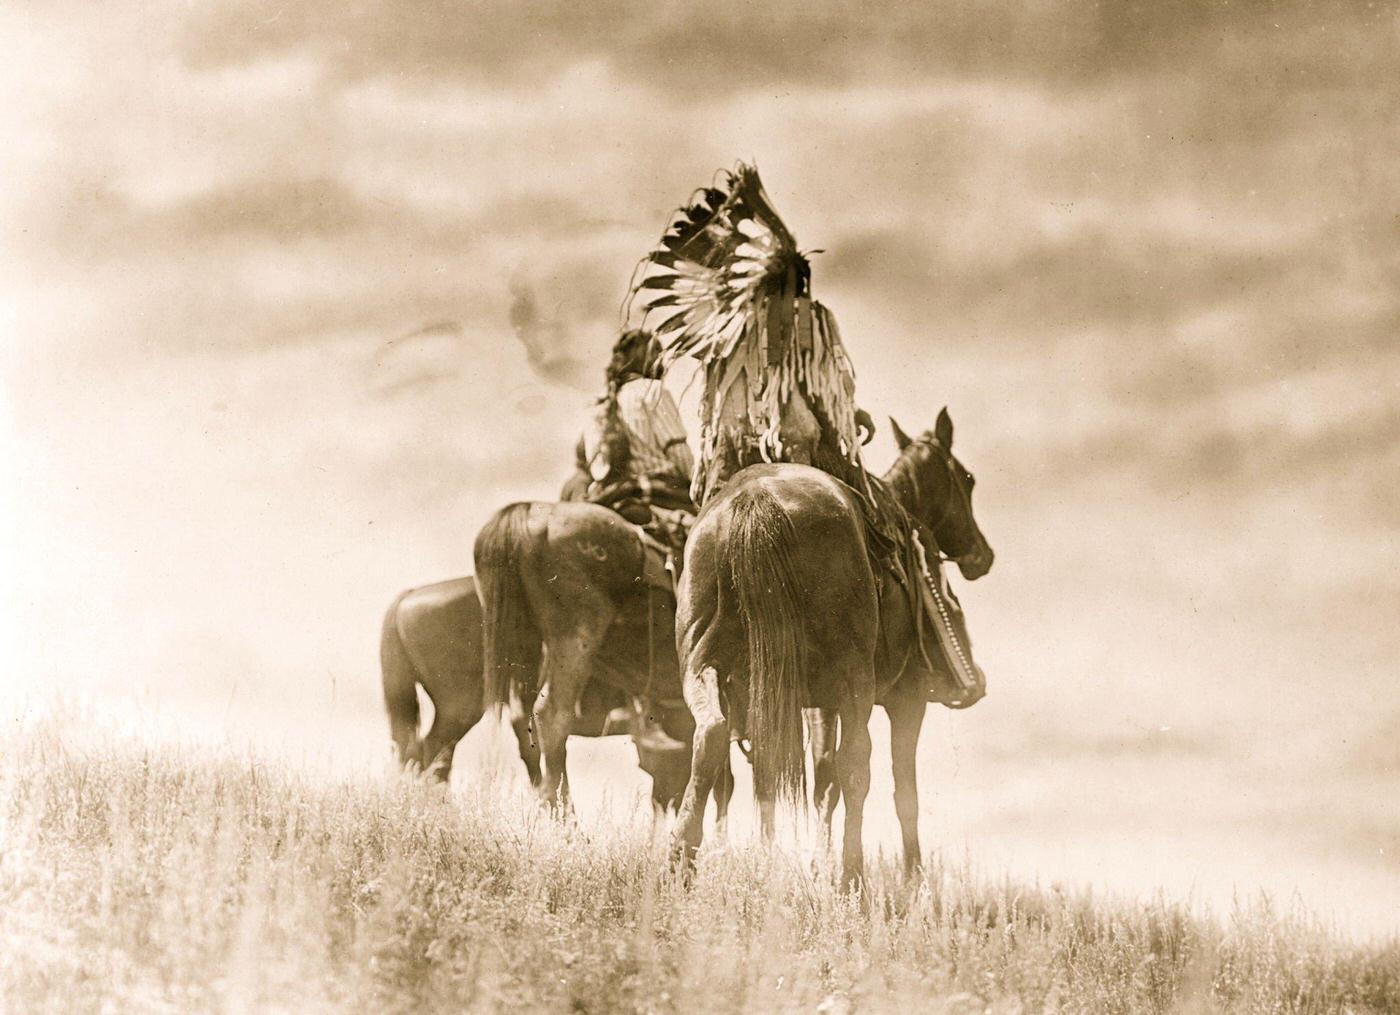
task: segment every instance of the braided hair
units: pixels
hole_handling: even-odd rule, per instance
[[[629,434],[621,418],[618,403],[618,392],[623,385],[635,379],[660,379],[662,372],[659,342],[649,330],[633,329],[623,333],[615,344],[606,372],[607,389],[599,401],[602,406],[602,431],[600,451],[607,466],[606,474],[601,482],[606,487],[631,477],[631,451]]]

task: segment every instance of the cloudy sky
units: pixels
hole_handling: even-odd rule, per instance
[[[5,412],[11,461],[6,609],[16,686],[224,710],[334,701],[377,725],[375,642],[379,611],[401,587],[468,572],[474,531],[505,500],[549,496],[565,476],[632,267],[688,192],[739,158],[758,161],[771,196],[814,262],[814,288],[842,323],[866,407],[920,430],[949,404],[998,567],[963,596],[994,695],[953,729],[989,744],[1009,730],[1037,745],[1133,744],[1166,728],[1208,738],[1228,766],[1294,749],[1340,771],[1395,777],[1400,719],[1400,158],[1400,22],[1393,4],[1065,3],[785,5],[152,2],[124,11],[59,1],[4,9],[2,226]],[[536,318],[530,350],[512,336],[510,305],[524,294]],[[881,467],[893,456],[886,429],[870,456]]]

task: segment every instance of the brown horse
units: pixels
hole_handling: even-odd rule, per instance
[[[727,753],[732,724],[753,743],[755,794],[765,812],[765,831],[771,828],[771,804],[777,797],[803,798],[802,708],[819,709],[839,715],[841,739],[836,755],[836,776],[845,805],[843,871],[848,883],[857,882],[863,868],[862,817],[869,784],[871,708],[878,703],[889,713],[896,808],[902,831],[906,868],[919,865],[915,755],[929,688],[940,676],[928,669],[916,644],[916,617],[902,588],[879,566],[855,492],[825,473],[802,465],[776,464],[742,469],[703,509],[690,537],[678,599],[678,635],[685,698],[696,720],[691,774],[674,834],[677,848],[692,860],[702,838],[704,801]],[[924,526],[970,581],[988,572],[994,556],[971,511],[972,476],[952,454],[953,423],[945,408],[933,430],[912,441],[894,425],[901,455],[882,481],[904,509]],[[828,816],[836,797],[820,801]],[[818,725],[830,736],[834,731],[829,721]]]
[[[533,703],[532,725],[541,758],[540,796],[550,803],[568,807],[567,740],[580,700],[591,682],[601,682],[613,693],[648,704],[648,714],[675,745],[671,752],[686,771],[679,785],[658,779],[654,801],[675,806],[688,778],[693,722],[681,695],[675,644],[675,600],[668,581],[656,581],[645,572],[646,549],[638,530],[615,512],[591,503],[515,503],[500,510],[482,529],[474,546],[478,591],[483,607],[485,703],[509,705],[517,700]],[[727,757],[719,764],[711,784],[722,817],[733,789]]]
[[[401,764],[430,773],[443,782],[449,781],[456,744],[481,720],[485,710],[483,663],[483,617],[475,578],[465,577],[411,589],[397,596],[384,617],[380,646],[383,692],[393,738]],[[660,810],[676,808],[689,774],[689,752],[659,749],[634,735],[640,767],[653,777],[653,805]],[[600,681],[590,681],[581,695],[570,732],[578,736],[596,737],[629,732],[630,725],[612,720],[618,709],[630,710],[630,701]],[[506,708],[532,785],[540,784],[539,751],[531,733],[531,708],[514,693]],[[576,447],[575,474],[563,485],[561,500],[583,500],[591,480],[583,438]],[[433,705],[434,719],[426,732],[421,734],[417,687],[421,687]]]
[[[385,615],[381,638],[381,662],[384,698],[394,742],[402,765],[431,773],[442,782],[449,781],[456,744],[477,724],[484,714],[481,608],[474,578],[466,577],[411,589],[398,596]],[[631,702],[601,681],[590,681],[580,698],[570,731],[573,736],[596,737],[629,733],[633,723],[615,719],[619,711],[631,713]],[[657,749],[634,736],[640,767],[653,777],[653,804],[661,810],[676,808],[689,774],[689,752]],[[531,737],[529,710],[516,694],[509,703],[508,713],[532,786],[540,783],[539,752]],[[421,733],[416,688],[420,686],[433,704],[434,718],[426,733]]]
[[[483,716],[482,621],[475,580],[470,576],[406,590],[395,599],[383,619],[380,648],[382,686],[393,739],[402,765],[433,773],[442,782],[449,782],[455,746]],[[529,736],[527,710],[521,702],[514,702],[508,711],[532,785],[539,780],[538,752]],[[561,500],[584,500],[590,480],[584,437],[580,436],[575,449],[574,471],[561,488]],[[430,729],[421,735],[417,687],[422,687],[435,709]]]
[[[411,589],[397,596],[385,614],[381,631],[380,654],[383,693],[392,738],[402,765],[433,773],[441,782],[449,782],[456,743],[482,718],[481,637],[480,613],[474,578],[466,577]],[[433,721],[427,732],[421,732],[418,690],[420,686],[433,704]],[[534,782],[539,763],[517,726],[516,733],[521,742],[521,756]]]

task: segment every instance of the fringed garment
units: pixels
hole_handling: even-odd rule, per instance
[[[868,478],[860,458],[853,371],[833,315],[810,295],[810,266],[772,206],[753,167],[741,163],[675,213],[656,248],[643,259],[635,273],[628,304],[642,308],[643,324],[657,335],[667,365],[684,356],[698,359],[705,369],[700,450],[691,492],[700,506],[736,471],[759,462],[787,461],[816,466],[852,487],[863,514],[874,568],[893,577],[909,600],[917,647],[930,671],[929,699],[962,708],[980,698],[986,683],[971,657],[961,613],[942,579],[931,532],[926,546],[916,534],[918,524],[887,485]],[[933,665],[926,634],[943,656],[944,668]]]
[[[667,364],[686,356],[699,360],[705,369],[700,450],[691,494],[701,504],[737,469],[759,462],[788,461],[816,465],[862,491],[867,485],[859,453],[853,371],[833,315],[810,295],[810,266],[770,203],[755,168],[740,163],[732,173],[722,173],[719,186],[696,191],[694,203],[676,212],[657,246],[639,265],[630,296],[662,344]]]

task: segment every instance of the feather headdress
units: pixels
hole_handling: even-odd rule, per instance
[[[715,185],[695,192],[691,203],[675,212],[657,247],[644,258],[635,274],[628,305],[640,307],[644,323],[660,339],[667,363],[690,356],[705,364],[707,381],[702,406],[701,472],[711,467],[721,436],[721,419],[728,394],[741,379],[745,381],[750,434],[763,461],[783,460],[784,454],[779,429],[784,406],[799,397],[805,399],[828,433],[839,457],[859,470],[853,374],[833,316],[810,296],[810,266],[773,207],[754,167],[741,163],[731,172],[721,173]],[[706,476],[697,476],[697,498],[711,487]]]

